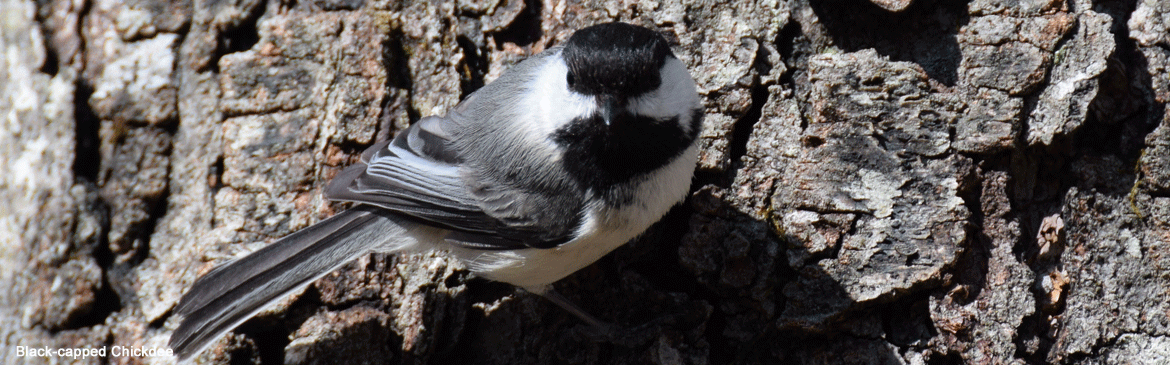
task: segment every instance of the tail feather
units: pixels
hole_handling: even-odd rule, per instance
[[[169,344],[182,360],[200,352],[224,334],[271,304],[304,287],[348,262],[383,246],[388,237],[401,233],[402,228],[396,220],[379,214],[370,207],[357,207],[289,235],[251,254],[222,265],[198,279],[176,307],[175,313],[183,318],[178,328],[172,333]]]

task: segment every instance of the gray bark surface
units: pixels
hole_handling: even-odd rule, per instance
[[[577,2],[503,0],[442,2],[377,0],[0,0],[0,334],[0,363],[170,364],[167,356],[18,357],[15,348],[163,348],[177,321],[170,311],[199,274],[347,207],[321,198],[323,186],[363,150],[422,117],[442,113],[511,65],[566,40],[575,28],[617,19],[662,31],[695,76],[706,110],[699,169],[689,198],[643,236],[557,284],[557,290],[596,316],[629,328],[618,338],[602,338],[575,317],[539,297],[475,277],[443,254],[373,255],[355,261],[244,324],[194,361],[203,364],[777,364],[1081,364],[1170,363],[1170,117],[1170,2],[1155,0],[915,0]]]

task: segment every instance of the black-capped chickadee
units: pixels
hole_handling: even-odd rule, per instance
[[[224,334],[263,309],[350,261],[369,253],[447,251],[478,276],[511,284],[546,297],[593,324],[600,323],[549,290],[551,284],[588,265],[644,232],[687,195],[697,160],[697,136],[703,114],[694,81],[683,63],[673,55],[665,39],[649,29],[622,23],[607,23],[578,30],[566,43],[521,62],[450,110],[446,116],[425,117],[388,141],[375,144],[363,153],[361,162],[342,171],[324,191],[330,200],[356,202],[357,206],[283,238],[251,254],[227,263],[200,277],[174,310],[183,320],[168,342],[182,359],[198,353]]]

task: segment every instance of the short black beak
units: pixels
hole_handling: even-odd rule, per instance
[[[616,118],[619,111],[619,106],[616,98],[610,97],[605,97],[601,103],[600,107],[601,115],[606,126],[606,127],[610,127]]]

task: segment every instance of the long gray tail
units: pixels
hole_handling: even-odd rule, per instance
[[[199,353],[225,333],[248,319],[269,305],[299,290],[346,263],[374,250],[384,251],[389,238],[407,233],[399,220],[378,213],[374,207],[358,206],[289,235],[253,253],[220,266],[196,280],[189,292],[183,296],[174,312],[184,319],[172,334],[168,344],[182,360]]]

